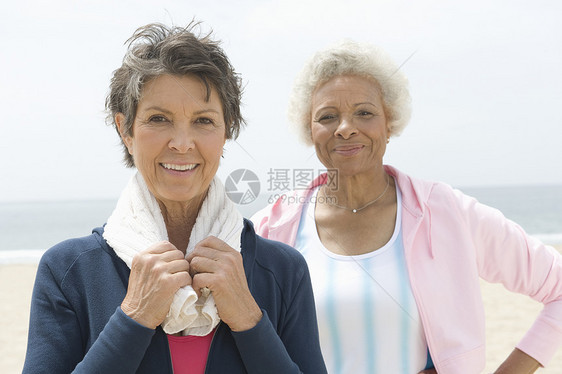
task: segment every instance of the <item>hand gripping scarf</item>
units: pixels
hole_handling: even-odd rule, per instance
[[[142,176],[137,172],[132,178],[122,193],[113,212],[106,223],[103,237],[130,269],[133,256],[158,242],[168,240],[168,235],[160,208],[155,198],[150,192]],[[215,176],[211,183],[206,197],[199,212],[191,233],[186,255],[192,251],[197,243],[209,236],[215,236],[240,252],[243,218],[226,194],[221,181]],[[199,298],[191,286],[186,286],[178,290],[174,296],[170,309],[162,325],[166,333],[173,334],[181,331],[183,335],[204,336],[211,332],[220,320],[212,294],[205,293]]]

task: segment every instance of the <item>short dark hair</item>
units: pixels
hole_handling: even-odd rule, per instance
[[[156,23],[138,28],[131,38],[127,40],[128,47],[121,67],[113,72],[109,93],[106,98],[107,123],[118,129],[115,120],[116,114],[121,113],[126,117],[123,129],[124,135],[132,135],[132,128],[143,86],[151,80],[164,74],[177,75],[194,75],[200,78],[207,88],[207,101],[210,97],[212,87],[216,90],[221,101],[225,120],[225,135],[227,139],[236,139],[241,128],[245,123],[240,111],[242,90],[241,79],[234,69],[226,55],[220,46],[220,42],[211,38],[211,32],[202,35],[193,31],[200,28],[200,22],[191,22],[187,27],[170,27]],[[128,167],[134,167],[134,161],[122,141],[125,162]]]

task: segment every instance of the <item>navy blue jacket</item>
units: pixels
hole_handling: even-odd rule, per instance
[[[126,294],[130,270],[103,238],[103,228],[96,228],[90,236],[64,241],[47,251],[40,262],[33,292],[27,352],[23,373],[151,373],[173,373],[166,333],[159,327],[155,330],[144,327],[123,313],[120,305]],[[263,318],[253,329],[242,332],[232,332],[224,322],[219,324],[211,344],[205,373],[326,373],[319,345],[315,308],[309,274],[305,261],[297,251],[281,243],[267,240],[256,235],[250,221],[246,220],[242,236],[242,252],[244,268],[251,293],[262,310]]]

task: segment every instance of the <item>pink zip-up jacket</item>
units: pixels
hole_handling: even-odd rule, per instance
[[[521,227],[504,217],[498,210],[484,205],[445,184],[414,179],[389,166],[385,166],[386,173],[395,177],[402,194],[402,225],[405,256],[413,294],[418,307],[430,351],[435,367],[440,374],[455,373],[481,373],[485,366],[485,317],[479,282],[479,278],[495,283],[502,283],[508,290],[526,295],[544,304],[544,308],[517,347],[545,366],[562,343],[562,256],[554,249],[527,235]],[[326,183],[326,173],[314,180],[308,189],[288,193],[252,217],[257,233],[261,236],[294,246],[304,201],[308,200],[315,187]]]

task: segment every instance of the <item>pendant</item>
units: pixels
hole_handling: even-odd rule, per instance
[[[357,209],[353,209],[352,212],[355,213],[357,212]]]

